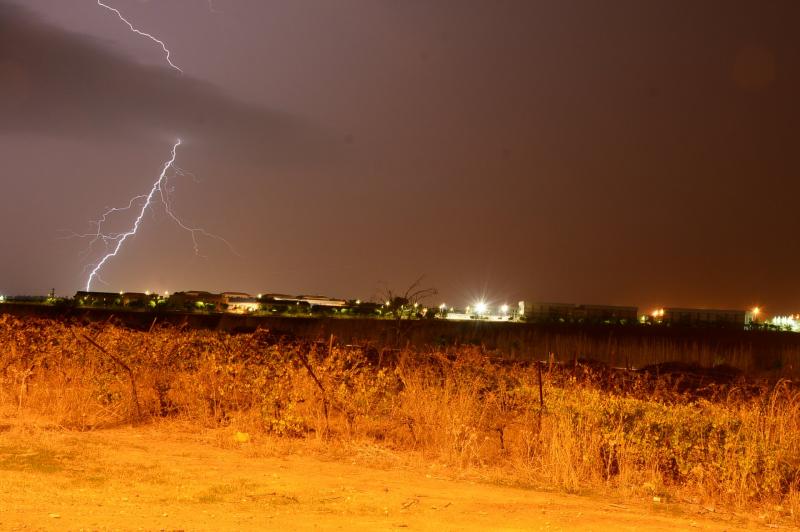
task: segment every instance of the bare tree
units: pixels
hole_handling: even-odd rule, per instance
[[[386,288],[383,293],[387,308],[386,313],[391,315],[397,320],[424,317],[425,311],[424,301],[438,293],[436,289],[431,287],[426,288],[421,285],[425,275],[418,277],[403,293],[393,291],[389,288]]]
[[[426,317],[426,309],[424,305],[425,299],[438,293],[436,289],[431,287],[423,288],[422,283],[424,276],[420,276],[404,292],[396,292],[387,287],[383,290],[382,294],[385,305],[384,315],[394,319],[394,340],[396,347],[401,347],[408,336],[411,329],[417,322],[416,318]]]

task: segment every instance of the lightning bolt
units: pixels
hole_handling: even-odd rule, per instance
[[[170,158],[165,162],[159,175],[147,195],[139,195],[132,198],[126,207],[107,209],[99,220],[93,222],[97,228],[96,232],[83,235],[73,235],[80,237],[92,237],[91,244],[101,239],[106,245],[112,244],[113,249],[105,254],[94,266],[87,279],[86,290],[90,292],[93,281],[99,279],[99,273],[106,263],[120,252],[125,242],[136,234],[142,223],[146,212],[156,201],[160,201],[169,217],[180,227],[191,234],[195,252],[199,256],[198,235],[219,240],[228,246],[232,253],[238,256],[238,254],[228,241],[221,237],[198,227],[192,227],[181,220],[174,212],[169,200],[169,193],[165,189],[169,179],[168,173],[171,169],[180,174],[184,174],[175,164],[178,148],[182,143],[179,138],[172,147]],[[132,209],[137,201],[142,199],[144,201],[131,228],[124,232],[107,234],[103,232],[103,223],[114,213]]]
[[[91,272],[87,281],[86,290],[90,292],[92,282],[98,275],[100,270],[107,261],[117,255],[125,241],[137,232],[147,209],[150,205],[155,195],[160,189],[161,184],[166,177],[166,173],[174,163],[177,155],[177,148],[182,144],[179,138],[173,146],[170,159],[165,163],[160,175],[153,185],[135,221],[133,226],[129,231],[120,234],[116,240],[116,245],[112,251],[108,253],[99,261]]]
[[[126,241],[137,233],[144,219],[145,213],[155,202],[160,201],[166,213],[177,226],[191,234],[195,254],[201,257],[198,236],[216,239],[224,243],[234,255],[240,256],[227,240],[200,227],[195,227],[187,224],[176,215],[170,200],[171,187],[169,189],[170,170],[176,175],[189,176],[196,180],[193,174],[185,171],[176,165],[177,149],[183,142],[178,138],[172,148],[170,158],[165,162],[159,175],[148,193],[132,197],[126,206],[107,208],[100,218],[91,222],[95,229],[92,233],[80,234],[73,233],[68,237],[90,238],[86,254],[91,252],[95,243],[102,241],[105,247],[105,255],[93,266],[86,283],[86,290],[90,292],[93,281],[101,280],[99,273],[109,260],[118,255]],[[183,70],[171,61],[171,54],[165,43],[151,34],[137,29],[122,14],[119,10],[106,4],[102,0],[97,0],[97,5],[114,13],[134,33],[145,37],[160,45],[165,54],[168,65],[182,74]],[[138,214],[129,230],[122,232],[105,232],[104,226],[111,216],[138,207],[141,202]],[[211,0],[209,0],[209,8],[214,11]]]
[[[58,238],[69,239],[75,238],[82,239],[91,238],[85,250],[79,255],[84,256],[89,255],[98,241],[102,241],[107,251],[110,242],[115,242],[120,239],[123,233],[104,233],[103,226],[114,213],[128,211],[134,207],[134,203],[147,197],[146,195],[133,196],[126,207],[115,207],[109,208],[103,213],[99,219],[90,221],[90,225],[95,227],[94,233],[85,233],[81,234],[66,230],[60,230],[65,235]],[[88,269],[88,265],[84,270]]]
[[[122,14],[119,10],[102,2],[101,0],[96,0],[98,6],[102,7],[116,14],[121,21],[127,25],[132,32],[147,38],[156,43],[161,47],[165,54],[166,61],[171,67],[182,74],[183,70],[171,61],[171,53],[164,42],[149,33],[140,30],[133,26]]]

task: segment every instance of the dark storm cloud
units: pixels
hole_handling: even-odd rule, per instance
[[[193,143],[209,143],[227,150],[235,149],[276,162],[296,158],[302,143],[304,158],[307,157],[314,134],[292,117],[235,101],[211,85],[178,73],[168,68],[144,65],[110,50],[106,43],[49,25],[31,12],[18,6],[0,3],[0,132],[7,133],[76,137],[94,141],[133,141],[160,136],[188,135]]]

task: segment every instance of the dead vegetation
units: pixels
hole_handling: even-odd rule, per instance
[[[283,342],[264,331],[239,335],[156,326],[143,333],[108,324],[83,324],[0,316],[0,414],[7,419],[42,419],[63,429],[81,431],[164,418],[179,418],[200,427],[227,427],[256,437],[309,438],[325,442],[364,442],[457,467],[492,470],[505,483],[579,492],[589,490],[685,501],[710,507],[756,508],[793,520],[800,510],[800,391],[792,381],[750,382],[735,373],[665,365],[640,372],[625,372],[591,364],[498,363],[474,348],[383,354],[336,345]]]

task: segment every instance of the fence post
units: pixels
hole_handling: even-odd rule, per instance
[[[540,411],[544,409],[543,396],[543,388],[542,377],[541,362],[537,360],[536,365],[537,363],[538,379],[539,390],[540,404]]]

